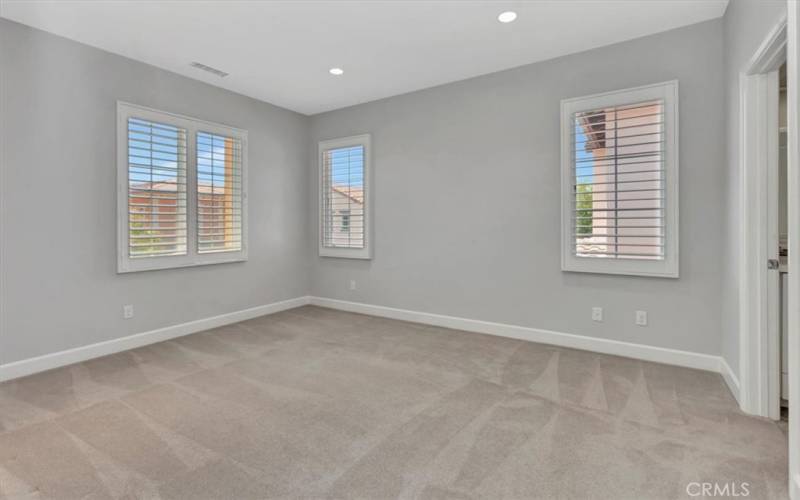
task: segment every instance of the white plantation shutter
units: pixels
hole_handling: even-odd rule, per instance
[[[118,245],[118,273],[243,261],[247,259],[246,183],[247,131],[130,104],[117,102]]]
[[[665,232],[664,163],[663,99],[622,106],[612,106],[573,114],[574,128],[572,135],[574,161],[573,182],[573,197],[574,209],[573,222],[575,253],[584,257],[607,258],[664,259]]]
[[[670,83],[566,101],[562,106],[563,138],[562,167],[564,171],[564,255],[562,259],[565,270],[670,276],[677,275],[677,102],[677,83]]]
[[[203,253],[240,251],[242,242],[242,202],[241,141],[235,138],[200,131],[197,135],[197,206],[198,252]]]
[[[320,143],[320,255],[356,258],[370,258],[369,235],[369,213],[371,206],[369,199],[369,136],[358,136]]]
[[[359,145],[329,150],[324,153],[323,161],[324,167],[323,185],[324,197],[324,246],[332,248],[364,248],[364,200],[363,196],[364,154],[364,147]]]
[[[185,255],[187,250],[186,130],[162,123],[131,117],[127,123],[128,175],[128,253],[131,258],[142,258],[175,255]]]

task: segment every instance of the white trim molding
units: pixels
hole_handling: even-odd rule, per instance
[[[310,297],[304,296],[192,321],[106,341],[0,365],[0,382],[17,378],[76,363],[176,338],[214,328],[310,304]]]
[[[736,400],[741,406],[741,392],[740,383],[738,378],[727,362],[724,357],[720,357],[720,364],[719,371],[723,378],[726,384]]]
[[[790,499],[800,500],[800,272],[796,270],[797,252],[800,246],[800,158],[800,3],[789,0],[787,7],[788,14],[787,31],[787,93],[788,99],[787,110],[788,206],[789,248],[796,249],[789,254],[789,267],[795,271],[788,273],[788,348],[789,370],[789,424],[788,429],[789,463],[788,470]]]
[[[764,417],[779,418],[779,358],[776,307],[778,289],[777,270],[767,270],[767,259],[777,259],[778,238],[776,221],[769,221],[777,218],[777,84],[777,70],[786,56],[787,19],[782,18],[762,43],[740,75],[739,96],[739,216],[740,225],[738,267],[739,317],[739,348],[740,406],[744,412]]]
[[[310,299],[310,304],[334,309],[466,331],[516,339],[625,357],[642,360],[720,373],[724,362],[720,356],[692,352],[579,335],[514,325],[395,308],[313,296]]]
[[[790,482],[790,500],[797,500],[800,496],[800,474],[795,474]]]
[[[782,17],[762,42],[745,67],[748,74],[755,74],[766,73],[780,66],[783,62],[787,60],[788,34],[788,16],[782,16]]]
[[[120,338],[0,365],[0,382],[172,339],[226,325],[310,304],[333,309],[454,329],[595,352],[720,373],[736,398],[739,399],[739,381],[723,358],[712,355],[553,331],[527,327],[437,314],[313,296],[303,296],[269,304],[170,326]]]

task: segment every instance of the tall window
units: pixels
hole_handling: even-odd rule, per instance
[[[118,107],[118,214],[118,272],[141,271],[246,260],[246,198],[245,187],[246,131],[119,102]]]
[[[203,253],[240,251],[242,243],[242,204],[241,141],[236,138],[199,131],[197,135],[197,214],[198,252]]]
[[[562,269],[570,271],[673,277],[678,277],[678,230],[677,81],[661,84],[562,101]]]
[[[320,176],[320,237],[319,250],[321,256],[355,258],[371,258],[370,216],[371,204],[369,196],[369,185],[370,171],[369,158],[370,138],[368,134],[354,137],[321,142],[319,146]]]

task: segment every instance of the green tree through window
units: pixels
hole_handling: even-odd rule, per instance
[[[578,235],[591,235],[593,224],[592,215],[593,197],[591,184],[577,184],[576,189],[576,231]]]

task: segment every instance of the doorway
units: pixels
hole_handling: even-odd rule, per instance
[[[781,418],[781,400],[788,396],[789,487],[791,499],[800,500],[800,414],[797,410],[800,394],[800,276],[791,270],[800,248],[800,129],[798,122],[800,111],[800,2],[788,1],[788,18],[778,23],[762,44],[741,76],[740,85],[740,228],[739,270],[740,324],[740,406],[745,412],[775,419]],[[780,131],[781,87],[785,87],[785,133]],[[780,213],[784,209],[780,186],[786,184],[785,209],[787,215],[784,234]],[[785,146],[785,175],[782,170],[781,145]],[[782,66],[786,75],[784,84],[781,78]],[[783,257],[784,270],[781,274],[781,252]]]
[[[780,228],[780,176],[781,68],[785,66],[787,55],[787,22],[782,20],[763,43],[740,78],[741,103],[740,180],[741,197],[740,208],[741,234],[739,287],[740,295],[740,406],[745,412],[778,420],[781,414],[781,309]]]

